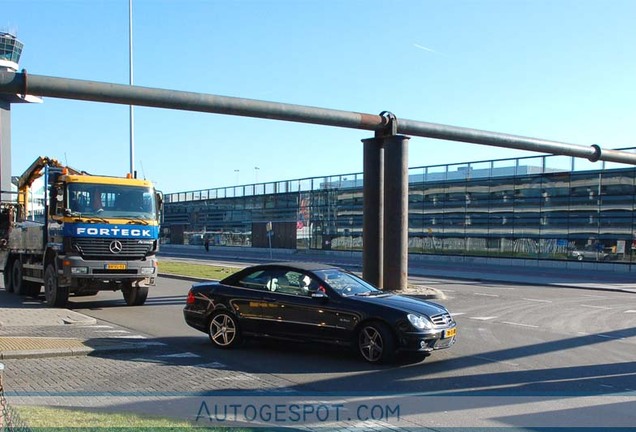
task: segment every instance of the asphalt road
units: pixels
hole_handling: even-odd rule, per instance
[[[92,298],[72,298],[72,309],[149,336],[168,345],[183,355],[221,363],[228,369],[261,376],[268,375],[288,381],[290,390],[306,394],[349,395],[402,395],[397,403],[409,405],[417,398],[417,409],[406,409],[415,424],[446,426],[622,426],[636,424],[633,412],[636,389],[636,305],[632,294],[616,292],[419,278],[413,282],[443,290],[447,298],[439,301],[453,313],[459,325],[458,342],[450,349],[437,352],[422,362],[407,358],[391,366],[370,366],[346,350],[298,344],[253,341],[238,349],[229,351],[214,349],[205,335],[186,326],[181,313],[190,282],[160,277],[145,306],[125,307],[120,293],[102,293]]]

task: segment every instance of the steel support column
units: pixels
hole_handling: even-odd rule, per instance
[[[385,180],[384,191],[384,239],[383,288],[389,290],[402,290],[407,287],[408,273],[408,142],[410,138],[402,135],[384,137],[384,176]]]
[[[11,189],[11,118],[10,103],[1,99],[0,97],[0,192],[0,197],[2,202],[8,202],[12,200]]]
[[[381,288],[383,284],[383,221],[384,215],[383,192],[384,188],[383,147],[384,138],[371,138],[362,140],[364,144],[363,157],[363,167],[364,171],[363,184],[363,278],[370,283]]]

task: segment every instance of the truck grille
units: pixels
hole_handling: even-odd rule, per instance
[[[453,322],[451,315],[448,313],[444,313],[446,314],[435,315],[437,316],[432,316],[431,319],[434,325],[439,326],[444,326],[449,324]]]
[[[73,249],[79,252],[83,258],[87,258],[111,260],[132,259],[140,259],[146,256],[152,249],[153,243],[146,240],[130,239],[84,238],[75,238],[72,243]],[[119,242],[121,245],[121,250],[117,252],[119,245],[113,245],[113,242]]]

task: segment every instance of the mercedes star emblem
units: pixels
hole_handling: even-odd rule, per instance
[[[111,242],[109,247],[110,251],[114,254],[120,253],[123,249],[123,246],[121,242],[117,240]]]

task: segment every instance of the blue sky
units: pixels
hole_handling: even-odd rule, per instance
[[[133,0],[134,85],[200,92],[377,114],[386,109],[403,118],[514,134],[585,145],[598,144],[605,148],[636,147],[636,2],[629,0],[397,0],[393,1],[263,0]],[[166,193],[240,184],[362,172],[362,139],[372,136],[371,132],[267,120],[137,107],[135,111],[135,166],[140,177],[151,179]],[[32,74],[128,84],[128,0],[2,0],[1,30],[14,32],[25,45],[20,66]],[[54,157],[94,174],[123,175],[130,169],[128,107],[48,98],[40,105],[15,105],[12,109],[12,174],[20,174],[38,154]],[[409,166],[416,166],[533,155],[523,151],[413,137],[409,149]]]

